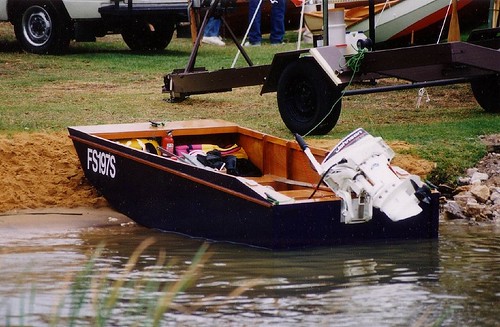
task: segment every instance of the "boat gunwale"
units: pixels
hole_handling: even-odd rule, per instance
[[[218,133],[238,133],[241,127],[239,125],[222,120],[214,119],[201,119],[199,120],[191,120],[156,123],[158,126],[153,126],[153,122],[145,123],[105,124],[97,125],[70,126],[68,129],[76,130],[86,134],[100,137],[106,139],[118,139],[135,138],[138,133],[143,137],[161,137],[159,133],[172,130],[174,136],[193,135],[202,135],[208,130],[217,130]]]
[[[151,122],[147,123],[109,124],[95,125],[69,126],[67,130],[73,130],[107,140],[116,140],[134,138],[161,137],[161,132],[172,131],[173,137],[204,135],[209,131],[215,132],[217,134],[239,134],[251,137],[260,141],[273,143],[296,150],[301,150],[299,145],[295,142],[282,138],[241,126],[237,124],[218,119],[200,119],[196,120],[177,121],[167,122],[163,126],[154,127],[150,126]],[[308,147],[314,155],[322,156],[326,157],[329,152],[328,150],[314,147]],[[193,124],[206,123],[200,127],[194,126],[181,126],[185,123]],[[104,130],[107,128],[118,128],[116,127],[124,128],[110,132]],[[125,128],[134,128],[132,131]]]

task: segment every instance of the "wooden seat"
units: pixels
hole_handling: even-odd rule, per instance
[[[274,182],[281,177],[273,175],[267,174],[259,177],[247,177],[247,178],[256,182],[263,185],[275,183]]]
[[[281,193],[297,200],[305,199],[309,199],[312,194],[313,194],[313,190],[311,189],[298,189],[296,190],[279,191]],[[315,191],[313,199],[328,198],[336,197],[336,196],[333,192],[323,191]]]
[[[286,178],[269,174],[267,174],[260,177],[247,177],[250,179],[260,184],[264,185],[279,184],[277,183],[285,184],[290,187],[294,187],[308,189],[312,189],[316,188],[316,185],[310,183]],[[324,186],[320,186],[318,190],[323,190],[329,192],[330,190],[329,188]]]

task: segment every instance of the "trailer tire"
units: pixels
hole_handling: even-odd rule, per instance
[[[277,90],[277,98],[280,115],[283,121],[290,131],[303,135],[308,134],[326,134],[332,130],[339,118],[341,110],[341,95],[342,87],[336,86],[316,62],[311,58],[300,58],[300,59],[288,65],[284,70],[279,80]]]
[[[38,54],[57,54],[63,52],[68,48],[70,41],[70,34],[66,25],[64,17],[60,17],[55,9],[51,4],[42,2],[35,3],[20,9],[20,13],[13,22],[15,34],[23,49],[28,52]]]
[[[138,19],[133,22],[123,27],[121,35],[124,41],[132,51],[159,51],[165,49],[171,41],[175,28],[175,24],[167,19],[165,21],[149,22],[143,19]]]
[[[500,113],[500,76],[497,75],[471,81],[471,86],[475,99],[484,110],[491,113]]]

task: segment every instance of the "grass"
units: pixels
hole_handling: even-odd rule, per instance
[[[165,51],[151,54],[129,52],[119,36],[108,36],[95,43],[72,43],[68,54],[59,56],[40,56],[23,53],[14,38],[11,25],[0,22],[0,132],[15,133],[21,131],[62,131],[69,125],[93,124],[157,120],[161,121],[198,118],[220,118],[285,138],[291,138],[278,113],[275,93],[259,96],[260,86],[237,89],[231,92],[193,96],[183,102],[172,104],[164,101],[169,96],[161,93],[164,75],[187,64],[191,48],[190,39],[174,39]],[[375,135],[391,140],[408,141],[412,146],[411,153],[437,163],[437,167],[429,178],[433,183],[451,183],[468,167],[473,166],[485,153],[485,148],[480,142],[478,136],[500,132],[500,115],[486,114],[475,101],[468,85],[427,88],[432,101],[416,109],[417,90],[412,90],[348,97],[344,98],[341,116],[337,126],[327,135],[315,138],[339,139],[357,127],[362,127]],[[230,67],[237,50],[234,46],[219,47],[201,46],[196,65],[211,70]],[[280,48],[267,45],[257,48],[249,48],[248,52],[254,64],[269,64],[277,51],[295,50],[296,33],[289,32],[285,39],[289,42]],[[246,66],[241,55],[236,67]]]

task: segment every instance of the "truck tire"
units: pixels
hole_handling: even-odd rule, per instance
[[[500,76],[496,75],[494,76],[490,76],[476,80],[471,81],[471,86],[475,99],[484,110],[491,113],[500,113]]]
[[[16,37],[25,51],[37,54],[54,54],[63,52],[69,45],[70,39],[70,35],[64,22],[64,18],[59,16],[51,4],[41,2],[38,4],[34,4],[21,8],[20,15],[14,20],[14,28]]]
[[[277,90],[277,98],[280,115],[283,121],[290,131],[303,135],[308,134],[327,134],[335,125],[339,118],[341,110],[341,94],[342,88],[335,85],[317,63],[311,58],[300,58],[300,59],[288,65],[284,70],[279,80]]]
[[[171,41],[175,28],[175,23],[167,21],[149,22],[143,19],[139,19],[134,21],[134,22],[123,27],[122,32],[122,38],[129,48],[134,51],[157,51],[165,49]]]

